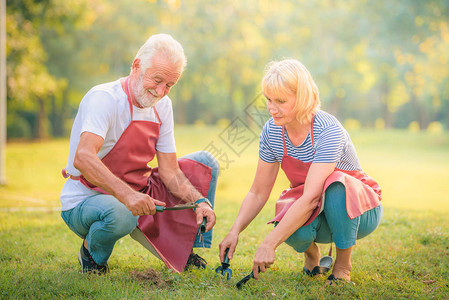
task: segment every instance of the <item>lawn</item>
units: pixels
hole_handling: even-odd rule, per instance
[[[231,261],[232,279],[228,282],[215,274],[214,269],[219,265],[218,244],[228,231],[238,211],[240,203],[251,185],[257,160],[257,135],[248,134],[244,140],[233,140],[225,128],[178,126],[175,131],[179,156],[198,150],[212,150],[219,160],[222,169],[219,179],[216,200],[217,221],[212,249],[197,250],[209,263],[207,270],[190,272],[179,275],[166,270],[165,266],[128,236],[117,243],[109,263],[112,271],[106,276],[80,275],[77,254],[81,240],[66,227],[59,215],[59,193],[64,182],[59,170],[65,166],[68,149],[68,139],[29,143],[12,142],[7,145],[7,185],[0,188],[0,299],[40,298],[44,299],[61,298],[130,299],[165,298],[211,299],[220,298],[295,298],[316,299],[353,298],[374,299],[397,298],[449,298],[449,194],[449,134],[414,133],[396,130],[362,130],[350,132],[364,170],[378,181],[383,190],[384,219],[375,233],[358,242],[354,249],[352,279],[357,285],[324,286],[325,276],[310,278],[301,274],[303,257],[284,244],[278,247],[276,264],[257,281],[251,281],[240,291],[235,288],[235,283],[250,272],[255,249],[272,227],[265,222],[272,217],[275,199],[287,185],[287,179],[281,173],[267,205],[241,236],[236,255]],[[322,252],[328,251],[328,245],[321,245]]]

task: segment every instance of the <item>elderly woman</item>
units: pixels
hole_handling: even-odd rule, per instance
[[[328,284],[341,280],[350,282],[351,262],[351,252],[356,240],[366,236],[377,228],[382,217],[381,190],[377,183],[362,171],[355,149],[347,132],[335,117],[321,110],[318,89],[310,74],[303,64],[296,60],[289,59],[270,64],[262,82],[262,89],[267,101],[268,110],[272,117],[266,122],[260,137],[258,166],[252,186],[243,201],[237,217],[231,229],[220,245],[220,260],[224,259],[225,251],[229,248],[228,256],[231,260],[237,246],[239,234],[248,226],[266,204],[276,179],[280,166],[285,173],[291,184],[290,188],[284,191],[276,204],[275,218],[270,222],[275,224],[275,228],[267,235],[256,251],[253,267],[254,277],[258,280],[258,273],[266,271],[275,261],[275,250],[284,241],[298,252],[304,253],[305,258],[303,272],[310,276],[327,273],[331,266],[320,266],[320,251],[316,243],[335,243],[337,255],[331,274],[328,278]]]

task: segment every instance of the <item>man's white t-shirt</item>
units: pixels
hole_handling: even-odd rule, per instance
[[[68,163],[66,167],[67,171],[70,175],[77,176],[82,174],[73,166],[74,157],[80,139],[80,135],[84,132],[89,132],[98,135],[104,139],[103,145],[97,155],[101,159],[111,150],[131,121],[130,109],[126,93],[123,91],[120,80],[99,85],[94,87],[85,95],[80,104],[78,112],[75,118],[71,133]],[[174,126],[172,106],[170,97],[166,96],[156,103],[155,107],[161,121],[160,133],[156,146],[157,151],[165,153],[176,153],[174,134]],[[75,207],[81,202],[88,197],[99,193],[87,188],[77,180],[67,179],[61,193],[61,211],[69,210]],[[144,120],[158,122],[159,121],[152,107],[143,109],[133,106],[133,120]]]

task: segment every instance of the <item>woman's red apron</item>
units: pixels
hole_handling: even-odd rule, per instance
[[[133,110],[129,90],[128,77],[124,89],[128,97],[131,116],[131,121],[114,146],[102,160],[102,161],[114,175],[128,183],[133,189],[147,194],[153,198],[165,202],[167,207],[182,203],[182,201],[171,194],[159,178],[158,168],[151,169],[147,164],[154,159],[156,152],[156,144],[158,139],[161,122],[155,108],[153,108],[160,123],[142,120],[132,120]],[[147,239],[153,246],[168,268],[172,269],[180,273],[184,270],[186,263],[191,252],[198,229],[195,211],[187,210],[172,211],[139,217],[138,226]],[[181,169],[192,184],[202,195],[207,195],[211,179],[212,169],[204,164],[188,159],[181,159],[177,160]],[[78,179],[89,188],[107,194],[105,191],[89,182],[82,174]]]
[[[310,224],[323,209],[323,203],[327,187],[334,182],[340,182],[345,186],[346,196],[346,206],[349,218],[352,219],[362,214],[367,211],[376,207],[380,204],[381,194],[381,190],[378,184],[370,177],[362,171],[347,171],[336,168],[332,174],[326,179],[320,201],[310,217],[303,226]],[[302,196],[304,191],[304,185],[308,171],[312,163],[310,162],[306,163],[292,157],[288,156],[285,139],[285,128],[284,126],[282,131],[283,143],[283,155],[281,167],[290,182],[290,188],[283,191],[276,203],[275,218],[268,223],[279,222],[294,202]],[[311,132],[312,148],[314,144],[313,127],[313,121],[312,119]]]

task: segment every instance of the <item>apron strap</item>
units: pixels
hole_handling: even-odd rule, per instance
[[[285,139],[285,124],[282,128],[282,132],[283,148],[283,156],[285,156],[287,155],[287,151]],[[312,118],[311,125],[311,136],[312,150],[315,155],[314,145],[314,141],[313,124],[314,120],[315,116],[315,114]]]
[[[161,125],[162,125],[162,123],[158,113],[155,106],[153,106],[153,109],[158,120]]]
[[[282,127],[282,131],[283,147],[283,156],[286,156],[287,155],[287,151],[285,139],[285,126]]]
[[[132,123],[133,117],[133,110],[131,98],[129,88],[129,76],[128,76],[125,81],[125,88],[126,86],[125,92],[127,96],[127,99],[129,104],[130,110],[131,121]]]
[[[63,168],[61,172],[63,177],[66,179],[69,178],[73,180],[80,180],[80,177],[79,176],[75,176],[68,173],[66,169],[67,168]]]
[[[313,126],[315,115],[312,117],[311,126],[311,137],[312,149],[315,155],[314,144],[314,137],[313,130]]]
[[[125,87],[126,87],[125,91],[127,95],[128,99],[128,101],[130,108],[131,122],[133,119],[133,109],[130,92],[129,87],[129,76],[128,76],[125,81]],[[153,109],[158,120],[160,124],[162,124],[161,120],[157,111],[154,105],[153,108]]]
[[[129,87],[129,76],[128,76],[125,81],[125,90],[124,90],[127,96],[128,101],[130,109],[131,122],[132,122],[133,114],[132,104],[130,96]],[[67,172],[66,168],[65,168],[61,170],[62,176],[67,179],[68,178],[72,179],[73,180],[80,180],[80,176],[76,176],[72,175]],[[159,117],[158,115],[158,118],[160,121]]]

